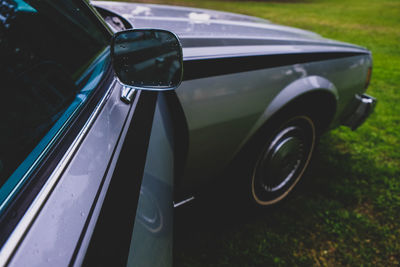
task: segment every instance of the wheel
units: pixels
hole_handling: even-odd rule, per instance
[[[276,203],[285,198],[298,182],[302,176],[310,161],[316,141],[316,134],[314,122],[308,115],[295,115],[282,124],[271,134],[266,139],[266,143],[262,147],[261,151],[256,158],[251,175],[251,198],[257,206],[268,206]]]

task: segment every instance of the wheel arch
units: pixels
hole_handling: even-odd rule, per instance
[[[227,168],[228,174],[236,175],[239,187],[248,186],[243,184],[250,173],[247,171],[254,169],[257,158],[263,150],[263,146],[260,146],[265,138],[278,129],[276,126],[296,116],[303,116],[311,119],[313,127],[317,135],[330,126],[336,113],[338,97],[338,93],[336,87],[325,78],[317,76],[312,76],[299,79],[291,83],[277,94],[266,108],[250,132],[248,137],[237,152]],[[280,197],[276,201],[266,204],[266,206],[278,202],[286,196],[292,189],[298,180],[289,188],[287,192]],[[310,159],[308,157],[306,165]]]
[[[337,88],[328,79],[318,76],[309,76],[297,80],[291,83],[277,94],[268,105],[262,114],[256,122],[240,146],[238,154],[246,147],[246,144],[251,143],[251,140],[257,138],[257,133],[267,126],[268,122],[269,122],[287,110],[297,108],[306,109],[309,114],[315,122],[318,134],[322,132],[328,128],[333,120],[336,112],[339,96]],[[313,102],[313,106],[309,104]]]

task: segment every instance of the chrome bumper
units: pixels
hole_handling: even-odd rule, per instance
[[[363,95],[356,95],[354,100],[358,103],[355,104],[356,107],[353,113],[347,118],[343,124],[349,127],[353,130],[357,129],[368,117],[373,111],[376,105],[377,100],[373,97],[370,96],[366,94],[361,94]]]

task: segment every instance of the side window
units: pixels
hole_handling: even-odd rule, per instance
[[[101,79],[109,65],[108,46],[110,35],[83,1],[43,0],[30,1],[16,0],[0,0],[0,122],[0,213],[29,177],[30,174],[43,157],[74,115],[85,102]]]

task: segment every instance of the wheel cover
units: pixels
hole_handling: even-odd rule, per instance
[[[256,164],[253,175],[252,184],[252,190],[253,196],[257,203],[261,205],[268,205],[277,202],[283,198],[289,193],[300,178],[307,166],[312,153],[315,141],[315,131],[313,122],[306,116],[299,116],[290,120],[274,134],[264,149]]]

